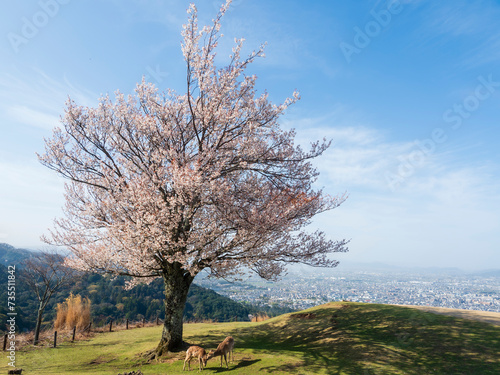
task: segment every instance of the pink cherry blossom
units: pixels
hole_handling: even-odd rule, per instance
[[[66,178],[64,217],[56,220],[54,228],[44,239],[48,243],[64,246],[74,254],[66,262],[77,269],[132,276],[130,286],[160,277],[165,279],[167,314],[164,331],[164,343],[169,350],[182,342],[182,316],[183,302],[194,276],[204,269],[217,277],[234,277],[247,268],[267,279],[274,279],[284,271],[287,263],[303,263],[315,266],[331,267],[338,263],[327,256],[333,252],[346,251],[346,240],[329,241],[322,232],[309,233],[304,229],[316,214],[335,208],[344,201],[345,196],[332,197],[312,187],[318,173],[309,162],[322,154],[329,145],[325,140],[314,143],[308,152],[294,144],[295,132],[281,129],[278,120],[285,110],[299,99],[298,91],[279,105],[271,104],[266,93],[258,95],[255,88],[256,76],[244,74],[250,63],[263,54],[263,45],[244,59],[241,55],[243,39],[236,40],[228,66],[217,68],[214,64],[215,51],[220,35],[220,22],[230,3],[226,1],[210,27],[198,28],[196,7],[192,4],[188,10],[189,19],[182,32],[182,51],[187,65],[186,92],[180,95],[172,91],[160,92],[153,84],[143,81],[137,85],[134,95],[126,96],[117,91],[114,100],[105,95],[94,108],[80,106],[72,100],[68,100],[61,128],[55,129],[51,139],[47,139],[45,153],[39,156],[41,163]],[[177,314],[181,310],[180,324]]]

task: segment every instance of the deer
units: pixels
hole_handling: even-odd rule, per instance
[[[184,362],[183,371],[185,370],[186,362],[188,363],[188,371],[190,371],[190,362],[192,358],[198,358],[199,364],[199,371],[202,371],[205,366],[206,366],[208,358],[206,353],[204,349],[198,346],[190,346],[187,351],[186,353],[186,357]]]
[[[233,347],[234,349],[234,340],[232,336],[229,336],[224,339],[222,343],[219,344],[216,350],[211,350],[207,356],[207,360],[208,360],[214,357],[219,356],[221,357],[221,366],[219,367],[222,367],[223,362],[222,360],[224,356],[224,358],[226,363],[226,367],[228,370],[228,362],[227,357],[228,353],[231,361],[231,354],[234,361]]]

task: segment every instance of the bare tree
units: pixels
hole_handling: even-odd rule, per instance
[[[34,345],[38,344],[41,326],[45,309],[53,295],[62,289],[62,287],[67,284],[75,278],[76,274],[75,270],[64,265],[64,261],[65,257],[54,252],[47,251],[43,251],[32,256],[26,260],[23,270],[23,278],[36,295],[39,303],[34,338]]]
[[[210,27],[198,28],[196,7],[190,6],[188,24],[184,26],[182,50],[186,63],[186,94],[179,95],[171,91],[160,94],[155,86],[144,81],[137,86],[135,95],[127,97],[118,92],[114,102],[107,96],[94,108],[78,106],[70,99],[60,128],[55,129],[52,139],[46,140],[45,154],[39,156],[41,163],[67,179],[65,217],[56,221],[54,231],[43,239],[49,243],[67,247],[74,255],[67,263],[76,268],[132,276],[133,282],[148,282],[157,277],[163,277],[165,288],[165,318],[162,337],[156,351],[157,355],[182,347],[182,316],[189,288],[195,276],[205,268],[215,277],[235,276],[244,269],[251,269],[265,279],[274,279],[283,272],[286,263],[301,263],[323,267],[333,267],[338,263],[328,257],[331,252],[347,251],[345,240],[331,241],[321,232],[309,233],[303,229],[316,214],[335,208],[345,200],[344,196],[332,197],[312,187],[318,173],[309,161],[321,155],[330,145],[327,141],[313,143],[309,152],[294,144],[294,131],[281,130],[278,120],[287,107],[299,99],[297,91],[281,105],[271,104],[266,93],[256,96],[256,76],[243,74],[249,64],[264,53],[262,47],[245,58],[240,55],[243,39],[237,40],[228,66],[218,70],[214,65],[215,51],[219,39],[220,20],[231,2],[227,1]]]

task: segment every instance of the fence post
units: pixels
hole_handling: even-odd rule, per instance
[[[130,329],[129,328],[129,321],[127,317],[126,322],[126,330]]]
[[[112,326],[113,320],[111,320],[110,323],[109,332],[112,332]]]
[[[159,325],[159,319],[157,315],[156,320],[156,325]]]
[[[53,347],[56,348],[57,342],[57,331],[54,331],[54,343]]]
[[[72,336],[72,342],[74,342],[75,338],[76,330],[76,326],[74,326]]]
[[[4,336],[3,347],[3,351],[6,351],[7,339],[8,335],[6,333]]]
[[[143,327],[145,327],[145,318],[142,319]]]

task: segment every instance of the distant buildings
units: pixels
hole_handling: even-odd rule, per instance
[[[255,304],[287,306],[296,309],[304,309],[331,301],[349,300],[355,302],[412,305],[419,305],[500,312],[500,277],[475,275],[437,273],[400,273],[377,271],[349,271],[331,270],[326,272],[307,275],[293,274],[276,283],[259,280],[249,280],[245,282],[229,283],[225,281],[201,278],[196,280],[198,284],[209,288],[236,301],[247,301]]]

